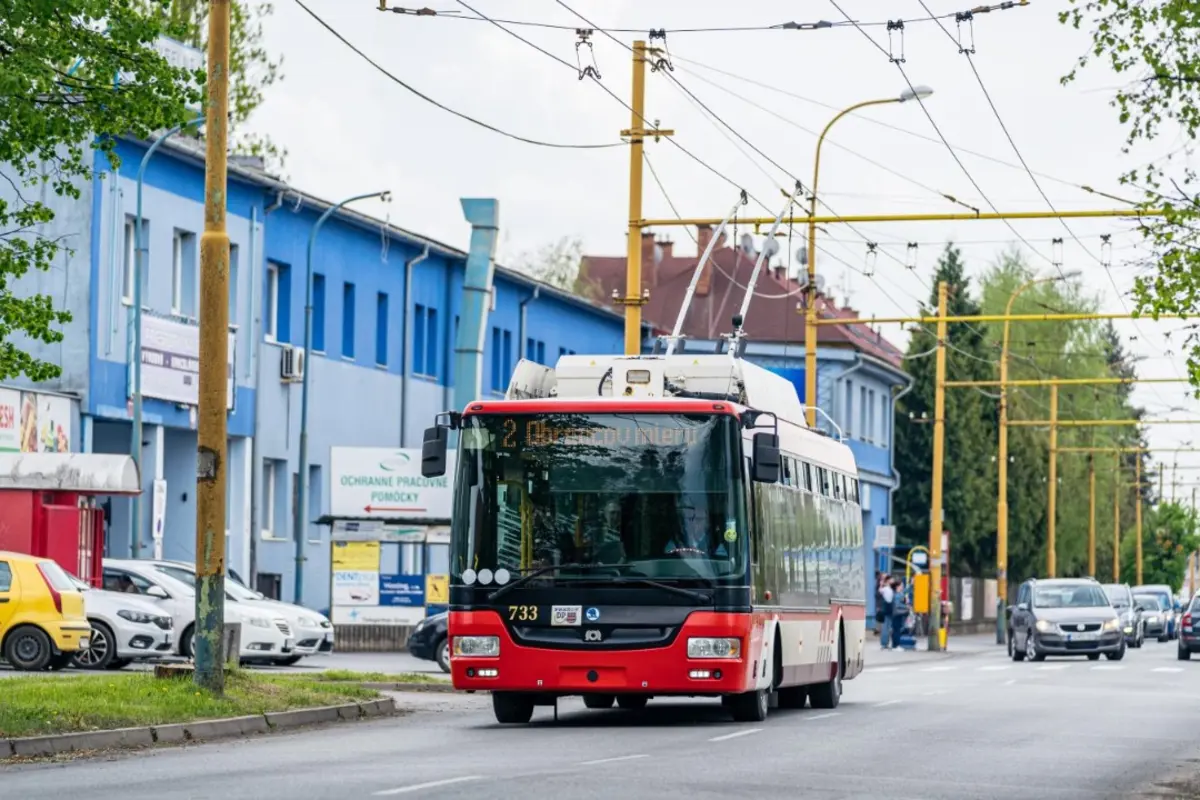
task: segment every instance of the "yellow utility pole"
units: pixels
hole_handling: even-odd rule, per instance
[[[1135,507],[1136,531],[1136,584],[1142,584],[1143,576],[1142,518],[1141,465],[1141,458],[1137,457],[1135,461],[1135,491],[1136,503]]]
[[[1051,386],[1050,414],[1051,418],[1049,453],[1049,490],[1048,513],[1047,569],[1048,577],[1052,578],[1056,577],[1056,520],[1057,480],[1057,454],[1058,386]]]
[[[673,135],[674,131],[647,127],[645,116],[645,81],[647,56],[656,51],[640,39],[633,44],[633,69],[631,103],[631,127],[620,133],[630,141],[629,204],[629,222],[627,240],[627,268],[625,297],[614,297],[614,303],[625,307],[625,355],[639,355],[642,351],[641,327],[642,323],[642,306],[649,300],[649,294],[641,288],[642,270],[642,229],[651,226],[642,220],[644,145],[644,138],[652,135],[656,142],[663,136]]]
[[[943,649],[943,640],[941,614],[941,571],[943,520],[943,485],[945,421],[944,416],[944,404],[946,369],[946,350],[948,283],[942,280],[938,285],[938,312],[940,320],[936,330],[938,344],[935,360],[935,400],[933,440],[932,447],[933,453],[929,540],[928,545],[930,553],[930,591],[929,614],[930,619],[928,649],[933,652]]]
[[[1114,452],[1114,472],[1113,511],[1114,526],[1113,531],[1113,583],[1120,583],[1120,506],[1119,502],[1120,494],[1120,452]]]
[[[231,0],[210,0],[208,18],[205,225],[200,244],[200,270],[198,428],[195,567],[197,576],[194,648],[196,684],[216,694],[223,694],[225,673],[222,649],[224,627],[227,421],[227,372],[230,240],[226,228],[229,67]]]
[[[1088,537],[1088,575],[1092,577],[1096,576],[1096,536],[1095,523],[1096,503],[1095,468],[1093,456],[1089,455],[1088,460],[1089,486],[1089,514]]]

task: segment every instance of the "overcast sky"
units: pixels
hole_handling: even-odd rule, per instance
[[[392,189],[392,206],[361,206],[408,228],[465,248],[469,233],[458,203],[460,196],[495,197],[500,201],[501,263],[564,236],[581,238],[588,254],[623,254],[628,214],[628,149],[550,149],[508,140],[426,104],[385,77],[326,31],[292,0],[280,0],[267,26],[267,48],[284,56],[285,80],[273,88],[253,124],[288,148],[287,176],[298,186],[331,200],[375,189]],[[908,86],[900,69],[853,27],[811,30],[670,33],[667,42],[676,79],[765,155],[759,155],[707,115],[668,78],[648,76],[647,117],[677,131],[676,141],[712,168],[705,169],[667,141],[647,146],[652,163],[682,217],[722,217],[737,195],[719,173],[769,206],[749,205],[760,216],[775,216],[797,177],[810,184],[815,135],[840,108],[864,100],[898,95]],[[1021,165],[958,44],[926,17],[919,0],[844,0],[841,7],[862,23],[905,18],[902,69],[912,83],[936,90],[924,106],[969,173],[968,179],[917,102],[866,109],[838,122],[824,147],[819,194],[837,214],[951,213],[964,210],[939,196],[946,193],[980,210],[1044,210],[1047,204]],[[397,77],[456,110],[521,136],[563,144],[615,143],[631,114],[592,80],[578,77],[574,30],[510,28],[568,63],[558,63],[485,21],[380,13],[375,0],[303,0],[331,26]],[[1119,207],[1117,202],[1082,191],[1081,184],[1122,196],[1135,194],[1116,182],[1123,170],[1178,150],[1182,139],[1170,135],[1127,156],[1122,154],[1123,130],[1108,104],[1119,79],[1101,68],[1088,70],[1080,83],[1064,88],[1058,81],[1089,44],[1085,35],[1060,26],[1055,12],[1067,4],[1047,1],[976,16],[973,61],[1015,144],[1057,210]],[[947,237],[962,244],[972,274],[980,273],[1019,235],[1038,252],[1027,256],[1042,274],[1079,269],[1107,311],[1125,311],[1134,277],[1139,238],[1122,219],[1072,220],[1069,231],[1054,221],[981,222],[830,225],[819,236],[818,271],[829,285],[843,289],[863,316],[909,314],[929,293],[933,265]],[[728,3],[712,0],[567,0],[599,27],[637,30],[751,26],[844,19],[829,1]],[[1182,334],[1162,335],[1182,323],[1118,322],[1146,377],[1183,378]],[[592,36],[600,81],[626,102],[630,93],[630,42],[645,35],[614,32],[621,45],[598,32]],[[485,16],[584,27],[584,23],[553,0],[468,0]],[[1200,407],[1182,384],[1139,385],[1135,397],[1155,417],[1200,418]],[[1155,447],[1200,446],[1200,429],[1179,425],[1150,428]],[[647,172],[644,217],[675,216]],[[926,0],[935,15],[965,10],[969,2]],[[684,228],[660,228],[684,252],[695,251]],[[880,249],[873,279],[863,277],[868,239]],[[1159,456],[1168,463],[1200,464],[1200,453]],[[1111,234],[1112,270],[1101,266],[1103,234]],[[888,32],[878,25],[863,27],[887,52]],[[470,14],[457,0],[438,0],[435,9]],[[906,269],[909,242],[917,242],[915,271]],[[1180,471],[1180,483],[1200,480],[1200,471]],[[970,25],[962,25],[961,45],[972,47]],[[905,337],[894,326],[883,332],[901,344]],[[900,57],[900,37],[893,35],[891,53]]]

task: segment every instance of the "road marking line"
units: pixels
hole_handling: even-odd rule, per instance
[[[895,699],[883,702],[882,702],[875,705],[874,707],[879,708],[885,707],[901,703],[903,699]]]
[[[1063,670],[1072,665],[1069,664],[1044,664],[1036,668],[1040,671],[1056,671]]]
[[[1182,671],[1182,668],[1174,667],[1158,667],[1160,668],[1155,668],[1151,671],[1158,673],[1177,673]]]
[[[465,776],[422,783],[386,790],[374,792],[372,796],[391,796],[460,783],[482,780],[482,776]]]
[[[732,733],[711,738],[707,741],[714,742],[721,742],[736,738],[761,732],[762,729],[748,729],[737,731]]]
[[[831,712],[829,713],[821,714],[813,716],[806,717],[805,719],[809,721],[813,721],[825,719],[835,717],[840,715],[840,712]]]
[[[1125,665],[1098,664],[1091,667],[1091,670],[1098,671],[1120,671],[1125,669]]]
[[[946,672],[955,670],[958,668],[955,666],[934,666],[930,667],[926,667],[921,670],[923,672]]]
[[[922,694],[927,697],[941,695],[947,693],[943,690],[936,690],[932,691],[927,691]]]
[[[894,672],[899,670],[899,667],[893,666],[888,666],[886,667],[870,667],[871,671],[879,673],[888,672]]]
[[[984,666],[979,668],[979,671],[1002,671],[1011,669],[1011,665],[990,665]]]
[[[580,762],[580,765],[593,765],[630,760],[648,758],[648,754],[638,754],[632,755],[599,759],[590,761]]]
[[[1015,685],[1018,681],[1015,679],[1011,679],[1007,681],[1006,681],[1004,685],[1009,686]]]

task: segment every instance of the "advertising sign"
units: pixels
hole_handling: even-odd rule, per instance
[[[0,452],[57,453],[71,452],[73,442],[72,399],[65,397],[4,388],[0,388]]]
[[[379,575],[379,606],[425,606],[425,577],[421,575]]]
[[[142,396],[192,406],[198,406],[199,374],[199,328],[194,324],[142,314]],[[227,408],[233,409],[235,394],[235,360],[236,340],[234,332],[228,334],[227,361]]]
[[[332,605],[337,606],[378,606],[380,601],[380,583],[379,579],[380,551],[378,542],[335,542],[333,547],[332,568]]]
[[[448,455],[446,475],[436,478],[423,478],[420,473],[421,449],[364,448],[332,447],[330,457],[330,513],[333,517],[420,520],[447,520],[451,517],[454,453]]]

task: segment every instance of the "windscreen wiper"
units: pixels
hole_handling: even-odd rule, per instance
[[[712,596],[701,592],[671,585],[647,578],[633,577],[635,578],[617,577],[610,582],[615,585],[630,584],[640,584],[664,590],[701,603],[711,603]]]
[[[620,570],[620,565],[590,563],[568,563],[566,564],[548,565],[534,570],[524,575],[512,583],[503,586],[489,594],[487,598],[489,602],[493,602],[504,594],[529,582],[533,579],[549,572],[561,569],[609,569]]]

